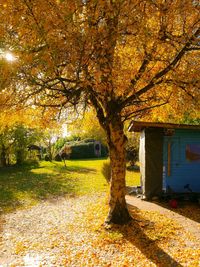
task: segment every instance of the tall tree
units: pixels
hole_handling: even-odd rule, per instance
[[[199,101],[199,59],[200,55],[199,50],[200,23],[199,0],[131,0],[127,1],[119,0],[14,0],[6,0],[2,6],[2,18],[0,34],[2,35],[2,46],[15,50],[19,60],[18,70],[15,81],[11,87],[16,95],[16,100],[23,99],[26,103],[46,107],[56,107],[63,109],[70,105],[85,104],[92,105],[95,110],[100,124],[105,131],[110,152],[112,175],[110,190],[110,207],[107,222],[123,224],[129,221],[130,217],[125,200],[125,146],[127,138],[124,133],[124,122],[134,116],[142,116],[151,109],[166,104],[171,100],[175,99],[181,109],[187,106],[185,100],[190,100],[194,104]]]

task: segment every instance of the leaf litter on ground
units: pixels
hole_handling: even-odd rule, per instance
[[[71,266],[78,267],[85,266],[106,267],[111,266],[115,267],[128,266],[192,266],[190,267],[200,266],[200,249],[198,241],[192,234],[181,227],[178,222],[156,211],[147,211],[140,209],[130,209],[133,219],[128,225],[123,226],[111,225],[107,227],[103,224],[108,211],[107,198],[106,194],[99,193],[99,194],[75,197],[62,197],[43,201],[39,204],[25,210],[21,210],[8,214],[2,215],[3,224],[1,233],[0,250],[3,251],[0,261],[0,266],[25,266],[29,267],[46,266]]]

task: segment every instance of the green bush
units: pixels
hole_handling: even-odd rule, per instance
[[[108,155],[108,150],[107,146],[102,144],[101,147],[101,157],[107,157]]]
[[[96,140],[89,138],[87,138],[82,140],[79,142],[86,143],[94,143],[95,141]]]
[[[134,166],[138,159],[138,148],[134,146],[130,146],[126,148],[126,161],[130,163],[131,166]]]
[[[71,151],[70,158],[73,159],[90,158],[91,158],[95,157],[94,150],[94,144],[92,143],[79,143],[81,144],[73,145],[71,147]]]
[[[89,158],[93,158],[97,157],[96,153],[95,155],[94,142],[79,142],[79,143],[71,145],[70,144],[71,150],[70,158],[73,159]],[[108,151],[106,146],[102,145],[101,146],[101,157],[106,157],[108,155]]]
[[[111,176],[111,167],[110,162],[104,162],[102,167],[101,172],[105,178],[108,184],[109,182],[110,184]]]
[[[59,155],[61,154],[56,154],[55,158],[53,159],[56,161],[61,162],[62,160],[61,156]]]

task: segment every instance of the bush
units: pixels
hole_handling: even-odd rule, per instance
[[[126,160],[131,164],[129,165],[134,166],[136,162],[138,159],[138,148],[134,146],[130,146],[126,148]]]
[[[126,169],[130,171],[139,172],[140,171],[140,167],[136,165],[130,165],[129,167],[128,165]]]
[[[61,156],[59,155],[61,154],[56,154],[55,158],[53,159],[56,161],[61,162],[62,160]]]
[[[108,150],[107,146],[102,144],[101,147],[101,157],[108,157]]]
[[[70,158],[73,159],[90,158],[95,158],[98,156],[95,153],[94,142],[79,142],[78,144],[72,145],[71,146],[71,151]],[[101,157],[106,157],[108,153],[107,150],[107,148],[103,145],[101,145]]]
[[[23,167],[38,167],[39,165],[39,160],[35,159],[30,159],[26,160],[23,164]]]
[[[44,160],[47,161],[51,161],[51,159],[49,155],[47,153],[44,157]]]
[[[111,177],[111,167],[110,162],[104,162],[102,167],[101,172],[105,178],[108,184],[110,183]]]
[[[72,146],[71,147],[71,151],[72,149],[70,157],[72,159],[91,158],[95,157],[94,152],[94,144],[92,143],[82,143]]]
[[[85,139],[84,139],[80,142],[85,143],[94,143],[96,141],[93,139],[87,138]]]

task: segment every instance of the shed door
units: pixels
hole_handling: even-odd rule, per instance
[[[143,157],[143,160],[145,160],[144,169],[145,167],[145,173],[143,170],[142,175],[143,185],[142,183],[143,189],[143,193],[147,199],[156,196],[160,195],[162,192],[162,175],[163,153],[163,129],[159,129],[149,128],[150,129],[145,129],[145,153]]]
[[[179,186],[180,181],[178,181],[177,176],[178,178],[181,168],[181,142],[180,138],[171,137],[169,136],[165,136],[164,138],[163,159],[163,189],[165,190],[167,189],[176,192],[180,191],[180,184]]]

